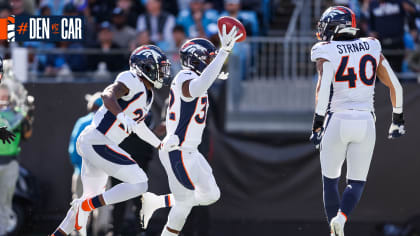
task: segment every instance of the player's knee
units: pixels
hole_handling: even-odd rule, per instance
[[[137,184],[139,189],[139,192],[143,193],[147,192],[148,188],[148,182],[146,181],[144,182],[142,182]]]

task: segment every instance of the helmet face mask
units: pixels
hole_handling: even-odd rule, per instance
[[[334,40],[347,40],[352,39],[356,37],[359,30],[356,26],[356,21],[354,12],[350,9],[346,7],[340,6],[328,8],[322,15],[318,23],[317,31],[316,35],[319,40],[327,41]]]
[[[147,46],[142,46],[134,50],[130,57],[130,70],[139,77],[147,79],[155,88],[160,89],[164,85],[166,86],[170,84],[171,77],[170,72],[170,63],[165,54],[157,47],[153,45],[145,45]]]

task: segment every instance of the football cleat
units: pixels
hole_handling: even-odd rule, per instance
[[[140,222],[141,226],[143,229],[147,229],[148,225],[149,222],[153,214],[157,209],[161,208],[161,203],[160,205],[161,200],[159,196],[153,193],[147,192],[141,196],[142,207],[139,214],[140,214]]]
[[[75,214],[75,226],[74,224],[75,229],[79,232],[80,235],[85,236],[87,235],[86,230],[86,228],[90,212],[82,210],[82,204],[83,200],[81,199],[76,199],[71,202],[71,204],[72,208]]]
[[[344,236],[344,224],[345,222],[341,219],[340,218],[339,214],[338,216],[334,217],[331,221],[330,225],[331,231],[331,235],[336,236]]]

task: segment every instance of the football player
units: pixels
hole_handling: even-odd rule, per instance
[[[105,88],[101,95],[104,105],[95,113],[92,123],[83,130],[77,141],[76,147],[83,160],[82,164],[81,175],[83,187],[83,194],[81,198],[73,201],[66,217],[52,235],[68,235],[76,228],[82,235],[86,235],[86,225],[90,212],[99,207],[124,201],[140,195],[147,191],[147,184],[148,178],[144,172],[130,156],[127,152],[121,149],[118,145],[133,132],[154,147],[159,149],[161,142],[143,121],[153,102],[153,87],[159,90],[166,82],[169,86],[170,64],[166,56],[157,46],[148,45],[137,48],[133,51],[129,59],[130,70],[122,72],[118,75],[114,83]],[[104,192],[109,175],[123,182]]]
[[[374,38],[358,38],[356,24],[355,15],[349,8],[337,6],[328,8],[319,19],[317,36],[321,41],[314,45],[311,51],[311,60],[315,62],[318,73],[318,82],[316,90],[316,105],[311,139],[316,146],[320,145],[320,157],[323,179],[323,195],[325,211],[331,230],[331,235],[338,236],[343,236],[345,223],[361,197],[364,188],[370,165],[375,143],[374,89],[376,77],[390,90],[390,96],[393,108],[392,121],[389,131],[389,139],[400,137],[405,134],[403,114],[403,91],[398,79],[386,59],[382,54],[380,42]],[[347,185],[340,199],[338,185],[344,160],[347,160]]]
[[[181,47],[180,56],[183,69],[176,76],[172,82],[166,118],[167,135],[162,142],[162,146],[159,154],[161,162],[167,172],[170,189],[173,194],[157,196],[151,193],[146,193],[142,198],[142,209],[140,213],[143,227],[146,228],[149,220],[155,210],[162,207],[172,207],[161,236],[174,236],[179,234],[183,227],[192,207],[199,205],[209,205],[217,201],[220,196],[220,191],[213,176],[211,167],[197,148],[201,142],[203,131],[206,124],[206,119],[209,102],[207,91],[217,78],[225,79],[225,74],[221,72],[222,67],[237,40],[241,37],[242,33],[238,35],[235,25],[228,34],[226,30],[226,24],[219,35],[222,46],[218,53],[215,46],[209,40],[198,38],[189,40]]]

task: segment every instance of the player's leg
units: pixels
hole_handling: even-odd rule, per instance
[[[335,113],[327,123],[321,144],[320,159],[323,178],[323,193],[324,207],[328,222],[337,214],[340,204],[340,196],[338,190],[338,184],[342,166],[346,156],[346,150],[347,144],[342,141],[341,134],[341,119],[335,118]]]
[[[189,214],[193,206],[197,204],[195,197],[196,186],[198,179],[199,168],[197,156],[193,156],[193,152],[183,151],[177,151],[179,150],[168,153],[160,152],[160,159],[165,169],[168,176],[169,186],[176,203],[172,203],[172,207],[168,216],[168,220],[162,232],[162,236],[171,236],[178,235],[182,229]]]
[[[220,190],[213,175],[212,169],[202,154],[197,151],[194,155],[198,162],[198,168],[197,172],[198,178],[195,185],[196,187],[195,193],[196,205],[206,206],[215,203],[220,197]]]
[[[85,157],[83,160],[81,171],[81,177],[83,189],[83,193],[81,198],[73,200],[71,209],[69,209],[65,218],[53,234],[54,236],[61,235],[67,235],[71,233],[74,229],[78,230],[82,235],[86,235],[86,226],[88,219],[90,211],[85,210],[84,204],[84,199],[100,194],[104,191],[108,176],[105,172],[95,166]]]
[[[376,137],[375,125],[372,117],[368,117],[370,120],[360,121],[356,135],[363,135],[358,138],[357,142],[353,142],[349,144],[347,154],[347,186],[344,191],[340,205],[340,210],[345,216],[349,216],[352,211],[360,200],[364,188],[370,165],[373,153]]]
[[[90,153],[90,160],[94,165],[99,167],[108,175],[118,179],[123,182],[98,195],[85,199],[82,206],[85,211],[91,211],[102,206],[118,203],[138,196],[147,191],[147,183],[148,179],[143,170],[139,167],[135,161],[131,159],[130,155],[116,145],[86,145],[85,151]]]

